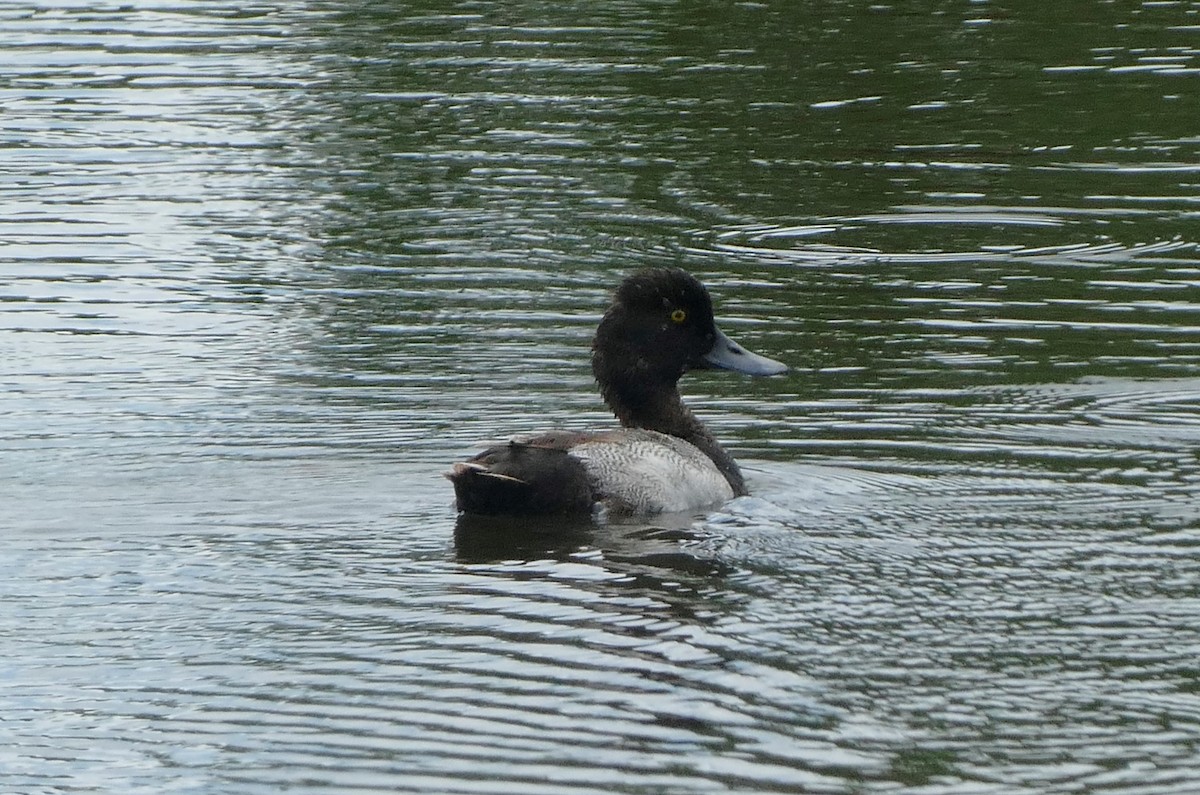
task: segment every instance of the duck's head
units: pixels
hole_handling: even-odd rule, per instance
[[[695,278],[683,270],[672,268],[658,268],[641,271],[627,278],[619,287],[597,330],[593,346],[593,371],[602,387],[619,384],[639,389],[673,388],[682,374],[692,369],[716,368],[732,370],[752,375],[774,375],[786,372],[787,367],[779,362],[750,352],[729,338],[716,327],[711,299],[705,287]]]

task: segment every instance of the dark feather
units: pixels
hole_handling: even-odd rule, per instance
[[[494,447],[454,466],[447,476],[453,483],[459,510],[471,513],[491,515],[504,514],[551,514],[587,512],[595,501],[586,471],[581,462],[567,454],[567,448],[548,435],[540,440],[516,441]]]

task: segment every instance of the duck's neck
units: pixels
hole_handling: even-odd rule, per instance
[[[675,384],[660,384],[653,388],[643,383],[622,382],[618,380],[601,384],[601,393],[623,427],[652,430],[679,438],[695,446],[710,459],[729,483],[735,495],[740,496],[748,493],[740,470],[733,458],[719,443],[709,430],[682,401]]]

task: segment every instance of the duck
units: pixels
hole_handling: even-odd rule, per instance
[[[780,375],[789,370],[784,363],[753,353],[732,340],[716,326],[710,293],[698,279],[683,269],[658,267],[639,271],[622,280],[596,330],[591,351],[592,370],[601,395],[620,427],[594,431],[552,430],[514,438],[453,465],[444,475],[452,482],[458,511],[462,514],[496,516],[591,514],[645,515],[690,511],[712,506],[749,493],[743,475],[734,459],[680,397],[678,382],[687,371],[702,369],[730,370],[754,376]]]

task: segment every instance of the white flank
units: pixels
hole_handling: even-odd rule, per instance
[[[584,463],[590,477],[597,489],[636,513],[679,512],[709,506],[732,498],[733,492],[728,482],[708,457],[695,447],[677,438],[651,431],[631,430],[620,434],[611,440],[589,441],[570,450],[570,454]]]

